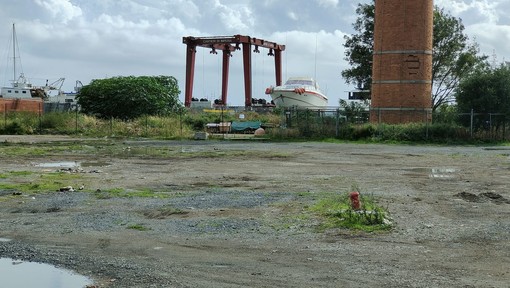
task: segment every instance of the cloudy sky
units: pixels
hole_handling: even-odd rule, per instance
[[[340,74],[347,66],[344,56],[344,35],[353,33],[352,24],[356,18],[355,9],[358,3],[367,3],[371,0],[0,0],[0,85],[9,85],[13,77],[12,72],[11,30],[15,22],[23,72],[35,86],[65,77],[63,88],[66,92],[72,91],[77,79],[86,85],[93,79],[133,75],[169,75],[177,78],[181,89],[180,99],[184,101],[185,65],[185,46],[182,42],[183,37],[247,35],[286,45],[286,50],[283,54],[283,78],[294,76],[310,76],[316,78],[322,89],[329,96],[329,106],[337,106],[339,99],[345,99],[348,91],[355,87],[346,85]],[[510,61],[510,0],[435,0],[435,5],[443,8],[451,14],[462,19],[470,39],[479,43],[482,53],[489,56],[492,62]],[[214,99],[221,97],[221,53],[212,56],[207,49],[199,48],[196,55],[194,97]],[[267,56],[267,50],[262,50],[260,54],[252,53],[253,98],[267,98],[264,94],[265,88],[274,84],[274,58]],[[230,79],[228,101],[230,105],[244,105],[244,93],[242,73],[242,53],[237,51],[231,59]]]

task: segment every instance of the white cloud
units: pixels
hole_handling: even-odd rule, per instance
[[[316,1],[320,6],[327,7],[332,7],[334,8],[338,6],[339,0],[316,0]]]
[[[468,18],[475,17],[483,19],[484,22],[497,23],[499,19],[499,13],[502,11],[498,11],[499,1],[490,1],[486,0],[478,1],[473,1],[469,2],[458,0],[436,0],[435,4],[440,7],[442,7],[454,15],[458,15],[462,18]]]
[[[219,16],[221,21],[226,29],[232,31],[245,33],[252,30],[255,21],[253,18],[252,12],[248,6],[244,5],[223,5],[219,0],[215,0],[214,7]]]
[[[488,56],[491,56],[495,53],[504,57],[506,54],[506,59],[509,59],[510,55],[510,25],[504,25],[496,26],[492,24],[488,23],[482,23],[478,24],[474,24],[469,26],[467,32],[471,35],[475,35],[476,41],[479,45],[483,53]],[[491,33],[487,33],[488,30]]]
[[[287,14],[288,18],[290,18],[292,20],[297,21],[299,19],[296,13],[291,11],[290,10]]]
[[[501,58],[508,58],[510,55],[510,23],[508,23],[509,18],[506,14],[510,7],[510,1],[504,0],[435,0],[435,4],[451,14],[452,16],[461,18],[464,25],[466,34],[479,45],[482,54],[490,56],[495,53]]]
[[[64,24],[71,20],[76,18],[82,16],[82,11],[79,7],[75,6],[68,0],[35,0],[36,4],[42,7],[50,13],[54,19],[60,20]]]

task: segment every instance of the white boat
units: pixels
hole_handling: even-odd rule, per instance
[[[15,25],[13,24],[12,30],[13,61],[13,75],[12,86],[2,87],[0,91],[0,98],[22,99],[26,99],[41,98],[43,99],[47,97],[47,93],[43,87],[36,87],[32,85],[24,75],[23,73],[20,73],[20,76],[17,76],[16,63],[17,40],[16,35]]]
[[[266,94],[270,95],[276,107],[295,107],[313,109],[327,107],[328,103],[328,98],[323,94],[315,80],[309,77],[290,77],[283,86],[270,87],[266,89]]]

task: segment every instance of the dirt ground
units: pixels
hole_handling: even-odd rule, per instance
[[[76,162],[83,171],[83,183],[67,183],[75,188],[83,184],[85,189],[72,192],[18,193],[0,190],[0,237],[13,240],[0,243],[0,256],[48,263],[73,270],[92,278],[96,287],[510,287],[510,146],[429,146],[319,143],[315,142],[286,143],[235,141],[113,141],[47,136],[43,137],[0,136],[0,143],[47,143],[49,147],[63,142],[87,143],[84,153],[54,152],[48,155],[11,157],[2,153],[0,144],[0,173],[11,171],[33,171],[35,176],[55,170],[40,163]],[[317,230],[320,221],[308,208],[325,195],[347,193],[356,185],[363,194],[372,196],[390,212],[393,230],[380,233],[363,233],[339,229]],[[116,188],[135,191],[153,190],[165,197],[101,197],[102,193]],[[109,146],[123,153],[104,152]],[[12,180],[0,178],[0,183]]]

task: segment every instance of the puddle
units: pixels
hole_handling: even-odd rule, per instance
[[[35,165],[36,167],[51,168],[71,168],[80,167],[80,163],[75,161],[63,161],[59,162],[52,162],[40,163]]]
[[[8,242],[12,240],[8,238],[4,238],[0,237],[0,242]]]
[[[433,168],[432,170],[431,168],[431,173],[429,175],[430,178],[440,178],[447,179],[454,178],[455,174],[457,171],[456,169],[448,168]]]
[[[91,280],[84,276],[76,274],[69,270],[61,269],[51,265],[39,263],[14,260],[9,258],[0,258],[0,267],[1,275],[0,286],[6,288],[17,288],[21,287],[28,288],[53,288],[57,287],[76,288],[82,288],[87,286],[93,284]]]
[[[69,168],[88,167],[102,167],[111,165],[110,163],[102,161],[79,162],[75,161],[61,161],[59,162],[50,162],[35,164],[36,167],[51,168]]]
[[[426,176],[430,178],[437,179],[450,179],[455,177],[457,172],[457,169],[449,168],[412,168],[406,170],[410,172],[404,175],[415,177],[421,177]]]

